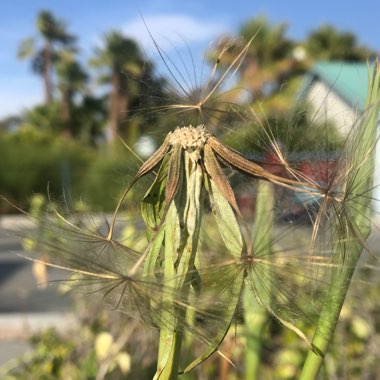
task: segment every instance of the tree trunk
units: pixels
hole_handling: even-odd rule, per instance
[[[107,137],[109,142],[113,142],[116,138],[118,134],[119,130],[120,122],[120,107],[121,99],[120,92],[121,78],[120,71],[115,67],[112,74],[111,82],[112,86],[109,103],[109,114],[108,135]]]
[[[43,71],[44,89],[45,104],[50,104],[52,101],[53,96],[52,95],[52,85],[51,76],[52,60],[51,45],[49,41],[45,41],[44,56],[44,67]]]
[[[62,96],[60,107],[60,115],[64,129],[63,131],[64,135],[69,137],[73,137],[74,134],[72,122],[72,95],[73,97],[72,91],[71,91],[67,89],[62,89],[61,97]]]
[[[124,137],[129,137],[127,134],[128,130],[127,129],[129,102],[129,97],[127,91],[127,84],[125,80],[124,79],[122,87],[120,90],[119,107],[119,134],[123,136]],[[128,142],[130,141],[127,138]]]
[[[253,100],[261,97],[262,93],[262,89],[264,81],[262,70],[261,71],[256,59],[247,60],[243,66],[241,76],[243,81],[249,89]]]

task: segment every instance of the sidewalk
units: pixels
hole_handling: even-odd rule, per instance
[[[34,226],[33,222],[30,220],[24,215],[21,215],[17,214],[15,215],[6,215],[0,216],[0,231],[3,230],[10,232],[15,232],[20,231],[24,228],[30,228]]]
[[[62,313],[54,312],[31,313],[12,313],[0,314],[0,367],[13,359],[16,359],[31,350],[28,340],[33,334],[51,327],[56,329],[57,331],[64,332],[73,328],[76,326],[76,320],[74,315],[69,312]]]
[[[32,262],[20,256],[23,252],[20,236],[18,236],[22,229],[32,228],[33,224],[24,216],[13,215],[0,218],[0,366],[30,350],[28,339],[31,335],[41,330],[52,327],[62,331],[75,327],[75,317],[70,313],[71,296],[59,294],[57,284],[50,284],[44,289],[38,288],[37,284],[32,272]],[[64,278],[61,271],[54,269],[48,269],[48,281],[58,280]]]

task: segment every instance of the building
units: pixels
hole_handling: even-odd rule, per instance
[[[342,135],[346,136],[349,132],[354,124],[360,121],[360,116],[364,112],[365,102],[369,84],[368,79],[368,65],[364,63],[332,62],[319,62],[314,65],[310,71],[306,74],[301,93],[303,98],[310,104],[313,112],[313,117],[320,122],[331,121],[335,124],[338,130]],[[377,153],[374,189],[373,199],[380,199],[380,149],[377,149]],[[380,201],[374,201],[374,208],[375,212],[380,212]]]
[[[312,107],[317,119],[323,121],[332,121],[337,127],[342,134],[347,135],[352,126],[359,117],[364,108],[368,85],[368,67],[366,63],[328,62],[317,62],[306,75],[302,91],[302,95]]]

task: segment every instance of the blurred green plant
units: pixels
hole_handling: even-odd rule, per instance
[[[129,320],[120,320],[117,315],[98,310],[81,302],[77,302],[76,311],[80,317],[76,326],[63,332],[58,332],[54,329],[48,329],[32,336],[29,341],[31,350],[18,359],[13,359],[0,368],[1,378],[5,380],[16,380],[39,379],[43,380],[64,379],[87,379],[100,380],[139,379],[143,380],[152,376],[154,363],[149,357],[140,359],[141,367],[132,366],[130,352],[134,354],[142,351],[147,355],[151,356],[150,348],[144,341],[150,337],[140,334],[140,342],[131,338],[132,333],[140,330],[135,321]],[[138,348],[139,343],[145,347]],[[90,315],[90,311],[97,316]],[[87,311],[82,310],[87,307]]]
[[[93,154],[90,150],[85,149],[74,142],[64,141],[30,127],[26,127],[14,134],[1,134],[0,139],[1,160],[0,165],[0,193],[5,197],[20,206],[27,205],[29,198],[35,193],[45,194],[49,193],[56,198],[60,198],[62,194],[69,193],[76,194],[82,173],[88,166]],[[65,173],[66,167],[69,172]]]
[[[100,150],[86,146],[75,140],[59,138],[53,134],[44,132],[31,126],[25,126],[16,133],[5,133],[0,135],[0,148],[1,152],[0,169],[0,194],[19,207],[27,209],[34,194],[44,194],[59,203],[63,201],[69,209],[73,203],[83,200],[93,211],[110,211],[129,177],[133,174],[136,158],[116,144]],[[4,201],[1,205],[1,212],[15,212],[13,208]],[[105,196],[105,183],[106,185],[107,196]],[[114,178],[124,178],[123,181]],[[126,160],[129,164],[125,164]]]
[[[372,56],[376,56],[376,53],[367,47],[359,45],[356,36],[352,32],[346,31],[340,31],[332,25],[326,24],[319,27],[319,28],[311,31],[305,42],[305,47],[308,53],[312,57],[315,59],[324,60],[329,60],[358,61],[365,61]]]

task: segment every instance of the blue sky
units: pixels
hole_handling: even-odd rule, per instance
[[[136,38],[142,45],[147,55],[154,56],[152,44],[141,17],[143,16],[151,32],[168,54],[175,54],[175,47],[180,47],[184,40],[194,54],[194,59],[201,61],[200,53],[206,50],[212,40],[224,33],[233,35],[237,33],[239,26],[249,19],[264,13],[270,22],[288,22],[288,37],[302,39],[310,31],[325,23],[331,23],[339,29],[353,31],[360,42],[380,52],[380,38],[378,38],[378,15],[372,0],[352,1],[329,1],[321,0],[317,2],[299,1],[286,1],[210,0],[206,1],[196,0],[183,1],[175,0],[148,0],[140,1],[122,0],[105,1],[73,0],[58,1],[28,0],[3,0],[0,5],[0,119],[42,101],[43,93],[41,80],[32,74],[28,62],[17,61],[17,48],[22,39],[35,34],[34,26],[37,13],[42,9],[48,9],[67,23],[69,31],[78,35],[81,48],[81,56],[84,61],[89,58],[95,46],[100,43],[102,34],[109,29],[121,29],[128,35]]]

